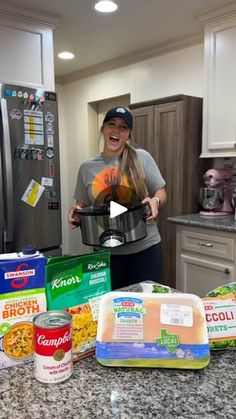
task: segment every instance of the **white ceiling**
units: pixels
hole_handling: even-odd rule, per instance
[[[98,67],[114,64],[137,57],[145,57],[145,51],[151,53],[161,47],[165,49],[168,45],[185,40],[194,41],[203,36],[203,28],[197,18],[198,13],[208,8],[214,8],[227,2],[223,0],[115,0],[119,7],[117,12],[110,14],[101,14],[94,10],[95,0],[20,0],[0,1],[0,5],[16,5],[22,14],[26,11],[39,12],[50,19],[50,14],[59,17],[54,33],[55,71],[56,76],[64,77],[78,72],[84,74]],[[57,53],[64,50],[72,51],[75,55],[75,59],[70,61],[62,61],[57,57]]]

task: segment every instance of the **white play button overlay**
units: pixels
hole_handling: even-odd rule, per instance
[[[110,218],[112,218],[116,217],[125,212],[128,210],[127,208],[113,201],[110,201]]]

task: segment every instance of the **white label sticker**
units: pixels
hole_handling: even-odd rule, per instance
[[[25,144],[32,145],[32,144],[37,145],[43,145],[44,143],[44,127],[43,116],[43,112],[39,111],[28,110],[24,110],[24,132]]]
[[[22,112],[18,109],[12,109],[10,113],[10,117],[13,119],[20,120],[22,117]]]
[[[52,187],[53,185],[53,180],[52,178],[42,177],[41,180],[41,185],[47,187],[47,186]]]
[[[35,134],[30,134],[26,132],[25,133],[25,144],[30,145],[34,144],[35,145],[43,145],[44,143],[44,137],[43,135],[34,133]]]
[[[45,121],[52,122],[50,123],[54,122],[55,117],[54,116],[52,113],[48,111],[45,117]]]
[[[21,199],[23,201],[29,205],[33,207],[35,207],[39,200],[42,194],[45,189],[45,187],[44,187],[37,182],[32,179],[30,183],[24,193]]]
[[[53,135],[47,135],[47,143],[48,147],[54,147],[54,144]]]
[[[89,300],[89,302],[92,312],[93,320],[96,321],[98,320],[99,309],[100,299],[101,301],[101,296],[97,297],[95,297]]]
[[[170,304],[161,304],[161,309],[160,322],[163,324],[180,326],[191,327],[193,326],[193,312],[192,307],[184,305]]]

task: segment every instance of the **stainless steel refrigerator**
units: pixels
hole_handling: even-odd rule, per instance
[[[1,83],[0,88],[0,96],[1,100],[0,109],[0,253],[21,251],[23,246],[27,244],[33,244],[41,251],[48,255],[61,254],[61,214],[60,181],[59,147],[58,126],[57,95],[55,92],[49,92],[25,87]]]

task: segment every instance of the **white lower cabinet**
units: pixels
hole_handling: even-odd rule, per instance
[[[192,293],[204,297],[206,293],[220,285],[235,281],[235,261],[236,233],[220,232],[217,230],[203,229],[196,227],[190,227],[177,224],[176,228],[177,234],[176,261],[176,288],[183,292]]]

